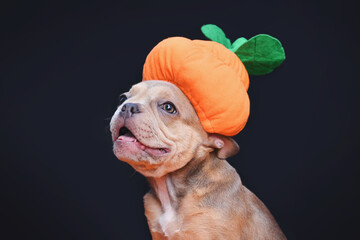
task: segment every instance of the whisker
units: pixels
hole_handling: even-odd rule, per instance
[[[134,175],[138,172],[134,170],[134,171],[130,176],[130,178],[134,176]]]

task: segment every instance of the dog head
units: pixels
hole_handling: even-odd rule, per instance
[[[128,163],[136,170],[147,177],[160,177],[181,168],[193,159],[201,158],[205,159],[210,153],[215,151],[218,158],[224,159],[237,153],[239,148],[235,141],[231,138],[216,134],[210,134],[205,131],[202,126],[194,108],[190,102],[180,89],[171,83],[153,80],[139,83],[133,86],[130,91],[125,93],[120,96],[120,104],[113,116],[111,120],[110,127],[113,143],[113,149],[114,153],[118,159]]]

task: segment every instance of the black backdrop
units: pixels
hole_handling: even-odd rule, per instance
[[[222,27],[232,41],[243,35],[248,38],[259,33],[267,33],[281,39],[288,59],[271,75],[251,78],[249,93],[252,105],[250,118],[245,129],[235,137],[241,148],[240,154],[228,160],[237,169],[245,185],[266,204],[289,239],[354,239],[358,224],[359,162],[359,50],[358,43],[359,17],[355,1],[225,1],[208,1],[200,2],[194,1],[119,1],[110,3],[82,2],[15,2],[1,8],[1,83],[0,87],[1,159],[1,234],[3,239],[150,239],[143,208],[142,197],[148,190],[148,184],[142,176],[114,157],[108,127],[109,119],[116,108],[119,94],[141,80],[142,66],[146,56],[153,46],[166,37],[183,36],[194,39],[205,39],[200,32],[201,25],[211,22]]]

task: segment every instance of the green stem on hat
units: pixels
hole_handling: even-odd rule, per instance
[[[263,75],[271,72],[282,63],[285,59],[285,53],[283,48],[279,40],[269,35],[265,34],[260,34],[253,37],[248,40],[245,38],[239,38],[232,43],[226,36],[222,29],[215,25],[212,24],[202,25],[201,30],[206,37],[211,40],[220,43],[233,52],[238,56],[245,66],[246,69],[250,75]]]

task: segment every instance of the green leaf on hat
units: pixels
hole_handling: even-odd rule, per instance
[[[206,37],[211,40],[219,43],[224,45],[225,47],[230,48],[231,46],[231,41],[227,38],[226,38],[225,34],[222,30],[222,29],[215,25],[211,24],[206,24],[201,27],[201,30]]]
[[[217,26],[213,24],[202,25],[201,30],[205,36],[211,40],[219,43],[223,45],[230,50],[236,54],[244,64],[247,71],[250,75],[263,75],[271,72],[282,63],[285,59],[285,53],[283,48],[279,40],[269,35],[265,34],[260,34],[248,40],[245,38],[238,38],[232,45],[230,40],[226,36],[222,29]]]
[[[239,38],[233,42],[233,43],[229,49],[233,52],[236,52],[246,41],[247,43],[247,39],[243,37],[242,37],[240,38]]]
[[[249,74],[254,75],[261,75],[266,74],[271,72],[282,63],[285,59],[285,53],[283,48],[279,40],[266,34],[260,34],[255,36],[244,43],[234,52],[240,58]]]

